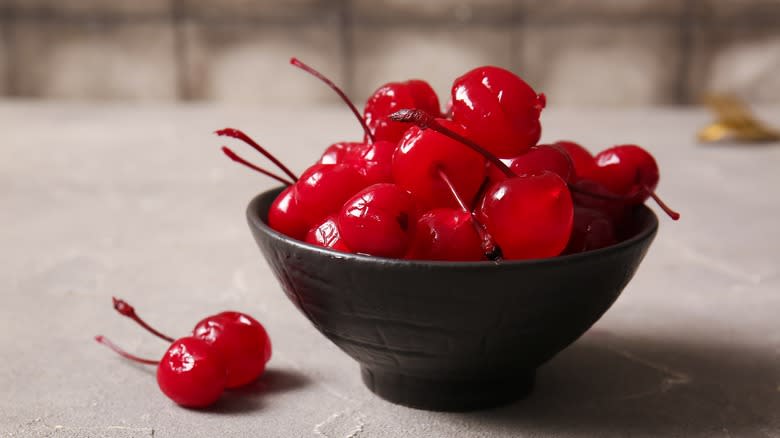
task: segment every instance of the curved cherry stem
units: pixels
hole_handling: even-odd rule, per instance
[[[226,136],[241,140],[256,150],[267,158],[295,182],[298,179],[296,175],[272,154],[261,146],[245,133],[240,130],[233,128],[223,128],[214,132],[219,136]]]
[[[633,190],[626,195],[616,195],[609,193],[595,193],[581,188],[569,183],[569,189],[573,192],[598,199],[617,202],[628,202],[641,193],[645,193],[654,200],[661,209],[673,220],[679,220],[681,216],[680,213],[672,209],[664,202],[660,198],[655,192],[645,185],[639,186],[639,188]]]
[[[301,69],[314,76],[323,82],[334,91],[337,93],[350,109],[358,120],[364,130],[366,135],[372,144],[374,141],[374,136],[373,134],[367,125],[364,118],[357,109],[355,105],[343,91],[343,90],[329,79],[319,72],[293,56],[290,60],[290,64]]]
[[[285,179],[284,178],[266,170],[255,165],[242,158],[229,148],[225,146],[222,146],[222,151],[226,156],[232,160],[249,168],[272,178],[288,186],[292,185],[293,183]]]
[[[159,361],[149,359],[141,358],[129,353],[117,346],[109,340],[101,335],[97,335],[94,339],[99,343],[104,345],[118,354],[123,357],[130,360],[140,363],[150,365],[158,365]]]
[[[174,338],[168,336],[158,331],[149,325],[136,314],[134,307],[125,301],[112,296],[113,305],[114,309],[119,313],[133,320],[134,321],[146,330],[156,336],[168,342],[173,342]]]
[[[642,188],[657,204],[670,218],[676,221],[680,219],[681,215],[677,212],[672,209],[664,202],[660,198],[655,192],[645,185],[643,185]]]
[[[508,177],[516,177],[517,175],[504,163],[496,156],[485,149],[475,142],[442,125],[432,116],[423,110],[415,109],[402,109],[390,115],[389,118],[394,121],[414,124],[421,129],[431,129],[439,133],[455,140],[469,147],[483,156],[494,165]]]
[[[463,212],[469,214],[471,218],[471,222],[480,239],[482,248],[485,255],[490,261],[500,261],[502,258],[502,252],[500,248],[495,242],[493,238],[482,223],[477,219],[475,214],[466,204],[443,169],[439,167],[437,170],[439,176],[451,191],[453,196]]]

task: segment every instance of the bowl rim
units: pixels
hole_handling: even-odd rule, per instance
[[[377,263],[385,266],[392,265],[408,267],[446,267],[469,268],[538,266],[539,265],[565,264],[595,257],[611,255],[627,248],[635,246],[648,239],[652,239],[657,232],[659,225],[658,217],[652,209],[643,204],[638,207],[649,217],[649,224],[633,236],[614,245],[594,250],[572,254],[538,259],[507,260],[495,261],[447,261],[398,259],[343,252],[310,244],[280,233],[269,226],[260,216],[260,205],[265,197],[279,193],[285,188],[281,186],[267,190],[256,195],[251,199],[246,209],[246,216],[251,226],[276,240],[303,250],[334,258],[365,263]]]

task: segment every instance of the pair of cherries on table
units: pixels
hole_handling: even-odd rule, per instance
[[[497,67],[485,66],[469,71],[454,82],[446,115],[441,113],[438,98],[428,83],[420,80],[385,84],[369,98],[362,116],[338,86],[294,57],[291,63],[324,81],[344,99],[365,129],[364,141],[336,143],[328,147],[319,160],[299,177],[244,133],[234,129],[222,129],[217,134],[242,140],[273,161],[288,177],[283,177],[256,166],[224,146],[223,151],[234,160],[287,184],[270,208],[267,223],[281,233],[309,243],[342,251],[391,258],[463,261],[542,258],[600,248],[615,243],[627,210],[652,196],[675,220],[680,216],[669,209],[653,194],[660,176],[654,158],[638,145],[624,145],[610,148],[594,156],[574,142],[560,142],[549,145],[537,145],[541,132],[540,115],[547,102],[544,94],[538,94],[517,75]]]
[[[197,323],[191,335],[176,339],[166,336],[150,326],[137,315],[134,308],[125,301],[113,298],[114,308],[121,314],[132,319],[148,331],[171,344],[160,361],[140,358],[124,351],[103,336],[95,336],[96,341],[107,346],[125,358],[144,364],[157,365],[157,383],[162,392],[179,405],[191,408],[204,408],[217,401],[225,389],[237,388],[250,384],[262,375],[271,356],[271,342],[265,329],[257,320],[246,314],[233,311],[227,311],[207,317]]]

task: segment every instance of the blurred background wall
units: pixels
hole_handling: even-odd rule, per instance
[[[705,91],[730,91],[753,102],[780,102],[780,0],[285,0],[0,0],[0,96],[31,98],[146,101],[201,100],[266,103],[300,103],[334,101],[338,99],[324,86],[288,65],[289,56],[296,56],[316,67],[344,86],[352,97],[363,99],[383,82],[419,77],[428,79],[441,95],[446,95],[453,78],[477,65],[494,64],[515,70],[555,105],[639,105],[696,103]]]

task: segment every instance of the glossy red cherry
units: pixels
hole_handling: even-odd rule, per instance
[[[570,181],[574,174],[574,168],[571,160],[565,150],[563,150],[551,145],[538,145],[529,148],[527,152],[512,158],[502,160],[515,174],[523,176],[538,173],[546,170],[557,174],[565,181]],[[489,177],[491,181],[499,181],[506,177],[503,172],[489,164]]]
[[[318,163],[323,164],[350,164],[366,177],[366,181],[368,185],[385,182],[392,182],[392,157],[397,144],[379,140],[373,143],[343,142],[333,144],[325,150]]]
[[[635,194],[631,201],[637,203],[643,202],[656,187],[659,180],[659,171],[656,161],[647,151],[636,145],[620,145],[605,150],[596,155],[595,159],[598,170],[595,180],[613,193],[621,195]]]
[[[385,182],[392,182],[392,163],[397,144],[382,140],[377,140],[366,149],[360,157],[353,162],[348,158],[346,163],[351,163],[358,167],[365,176],[369,184],[373,184]]]
[[[216,315],[217,316],[230,321],[233,321],[237,324],[250,325],[256,333],[257,338],[263,340],[262,342],[264,346],[263,353],[263,360],[267,363],[272,358],[272,344],[269,336],[265,328],[261,323],[251,316],[244,313],[233,311],[223,311]]]
[[[432,130],[423,130],[414,126],[409,129],[393,155],[392,172],[395,183],[412,194],[422,210],[437,208],[457,208],[458,204],[453,198],[450,190],[437,174],[440,169],[449,175],[456,190],[466,201],[469,206],[479,190],[485,177],[485,160],[480,154],[473,151],[459,142]],[[466,133],[462,126],[443,119],[437,119],[436,122],[447,128],[465,136]]]
[[[163,356],[160,361],[140,358],[123,350],[102,336],[96,336],[95,340],[111,349],[123,357],[136,362],[149,365],[157,365],[157,379],[158,385],[162,392],[172,400],[181,406],[193,408],[202,408],[210,405],[217,401],[225,388],[227,374],[223,361],[216,349],[204,341],[194,337],[185,337],[174,341]]]
[[[633,205],[643,203],[648,197],[652,197],[657,204],[674,220],[679,219],[680,215],[668,207],[655,193],[659,178],[659,170],[656,162],[652,155],[642,148],[636,145],[620,145],[605,150],[596,155],[595,159],[597,168],[594,179],[613,193],[626,197],[626,202]]]
[[[298,204],[301,209],[301,214],[307,225],[303,234],[295,238],[302,240],[310,228],[318,224],[326,217],[339,211],[344,202],[366,186],[366,179],[355,167],[345,164],[328,165],[324,164],[315,164],[304,172],[295,186],[297,195]]]
[[[227,376],[225,384],[226,388],[236,388],[255,381],[264,371],[266,362],[270,359],[271,351],[270,341],[264,327],[257,321],[250,316],[242,313],[230,311],[207,317],[198,323],[193,330],[193,336],[204,341],[214,347],[223,361]]]
[[[596,166],[595,160],[592,154],[586,149],[577,143],[570,141],[558,141],[552,145],[562,149],[568,154],[573,164],[575,177],[575,179],[592,179],[595,172]]]
[[[299,240],[302,240],[310,227],[307,216],[299,204],[297,194],[296,186],[292,185],[284,189],[275,199],[269,209],[268,216],[268,225],[273,229],[283,234]]]
[[[416,207],[412,197],[408,192],[397,185],[388,183],[383,183],[370,186],[361,191],[345,202],[338,216],[337,221],[341,236],[347,246],[357,253],[383,257],[396,258],[402,257],[406,252],[412,239],[417,218]]]
[[[484,66],[472,70],[455,80],[452,89],[452,119],[466,127],[471,135],[471,139],[478,143],[492,153],[502,158],[517,156],[538,142],[541,132],[539,116],[546,103],[544,95],[536,93],[532,88],[514,73],[498,67]],[[404,108],[415,108],[409,105]]]
[[[305,242],[315,245],[342,251],[345,252],[353,252],[346,245],[341,237],[336,218],[335,216],[328,216],[324,221],[310,230],[306,236]]]
[[[346,156],[361,156],[370,145],[368,143],[358,142],[339,142],[331,145],[325,150],[318,162],[320,164],[343,164]]]
[[[419,108],[433,115],[440,115],[441,110],[438,98],[435,92],[426,81],[418,80],[410,80],[405,82],[393,82],[385,84],[375,91],[367,101],[364,112],[364,117],[369,128],[374,134],[376,140],[383,140],[397,143],[403,136],[408,127],[407,125],[389,120],[388,116],[401,109],[408,108]]]
[[[214,347],[203,340],[195,337],[185,337],[175,341],[164,354],[157,369],[157,381],[162,392],[176,403],[184,407],[200,408],[208,406],[216,402],[224,390],[227,378],[226,368],[223,359]]]
[[[522,259],[543,258],[557,256],[565,249],[571,233],[573,218],[573,204],[567,185],[557,174],[545,170],[537,174],[510,178],[492,186],[486,193],[476,213],[501,247],[504,257],[508,259]]]
[[[617,241],[615,229],[615,225],[612,219],[608,213],[602,210],[588,208],[575,206],[574,211],[574,218],[571,236],[564,253],[572,254],[602,248],[615,244]]]
[[[485,259],[480,238],[474,228],[470,212],[465,212],[459,209],[441,208],[426,212],[417,220],[414,240],[406,258],[425,260],[476,261]]]

